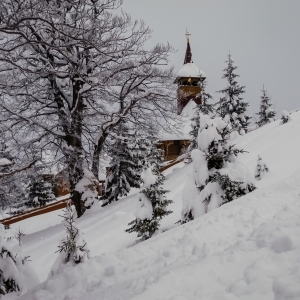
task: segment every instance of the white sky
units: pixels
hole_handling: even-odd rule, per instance
[[[270,95],[277,111],[281,115],[281,110],[292,110],[300,107],[300,0],[164,0],[124,0],[123,10],[131,14],[133,19],[142,19],[154,30],[151,41],[151,45],[160,42],[168,42],[178,51],[170,57],[171,64],[176,67],[176,72],[182,67],[186,46],[185,31],[187,27],[191,35],[191,45],[194,63],[206,73],[208,82],[207,91],[213,94],[215,102],[219,99],[220,95],[214,92],[225,87],[226,83],[224,79],[221,79],[227,56],[230,50],[233,59],[238,67],[237,73],[241,76],[238,80],[239,84],[246,86],[246,92],[243,97],[250,103],[249,112],[251,116],[259,109],[261,90],[264,84]]]

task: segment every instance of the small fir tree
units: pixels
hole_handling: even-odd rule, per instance
[[[143,186],[141,189],[138,200],[138,209],[136,215],[136,219],[129,223],[131,227],[125,231],[128,232],[137,232],[138,236],[143,240],[151,238],[155,232],[159,229],[160,221],[166,216],[168,215],[173,211],[167,210],[167,206],[174,201],[167,200],[165,194],[169,191],[163,190],[163,185],[165,178],[163,174],[159,171],[162,163],[162,156],[160,151],[153,141],[150,145],[150,151],[149,151],[146,163],[146,168],[142,171],[141,178],[143,182]]]
[[[259,126],[257,127],[261,127],[266,124],[274,120],[276,115],[276,113],[273,108],[273,106],[270,102],[271,100],[269,96],[268,97],[267,92],[263,87],[260,105],[260,112],[255,114],[259,116],[259,120],[256,122],[255,123]]]
[[[31,176],[30,181],[26,189],[28,194],[28,200],[25,204],[28,206],[33,207],[42,206],[46,205],[46,204],[56,200],[56,199],[52,191],[52,185],[50,182],[44,181],[44,179],[40,176],[35,177]]]
[[[141,164],[139,161],[139,155],[136,155],[138,152],[136,148],[137,146],[136,138],[133,134],[129,134],[128,130],[124,130],[121,135],[116,136],[115,141],[110,150],[109,154],[111,158],[111,162],[105,184],[105,192],[102,198],[104,206],[115,201],[118,201],[121,196],[126,196],[132,187],[136,188],[140,188],[140,178]]]
[[[235,73],[236,68],[238,67],[233,65],[234,62],[231,58],[231,54],[229,54],[226,67],[222,78],[224,78],[228,81],[227,87],[217,92],[224,94],[219,101],[219,107],[216,109],[217,115],[221,117],[225,122],[230,123],[232,130],[238,132],[241,136],[245,133],[250,122],[249,121],[250,117],[246,113],[247,107],[250,105],[241,96],[245,91],[245,87],[238,84],[236,78],[240,76]]]
[[[63,216],[66,229],[66,237],[60,241],[60,245],[58,247],[59,256],[54,263],[50,271],[48,278],[49,278],[62,272],[65,265],[72,266],[84,262],[90,258],[90,251],[84,238],[83,234],[75,223],[75,211],[72,207],[70,201],[68,201],[65,211]]]
[[[258,180],[258,181],[262,179],[262,178],[266,172],[269,172],[269,168],[268,167],[261,157],[258,154],[258,159],[257,164],[255,170],[255,179]]]

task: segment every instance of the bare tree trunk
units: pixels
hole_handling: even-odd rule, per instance
[[[102,134],[102,135],[98,141],[97,145],[95,145],[93,156],[92,165],[92,170],[91,170],[94,176],[98,179],[99,168],[100,160],[100,155],[104,145],[106,139],[108,135],[108,133],[106,132]]]

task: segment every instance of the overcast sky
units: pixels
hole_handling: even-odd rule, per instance
[[[243,97],[250,103],[249,112],[251,116],[259,109],[261,90],[264,84],[275,105],[276,110],[280,114],[283,109],[292,110],[300,107],[300,0],[148,0],[124,0],[123,9],[131,15],[133,19],[143,19],[154,31],[150,43],[169,42],[178,51],[170,57],[171,64],[175,66],[177,72],[182,67],[186,47],[185,28],[191,33],[191,45],[194,63],[206,73],[208,82],[207,91],[213,94],[216,102],[221,96],[214,91],[224,88],[226,84],[225,80],[221,79],[227,56],[230,50],[233,59],[238,67],[237,72],[240,76],[238,83],[246,86],[246,92]]]

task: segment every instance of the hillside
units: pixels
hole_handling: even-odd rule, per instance
[[[299,238],[300,234],[300,161],[298,157],[300,142],[300,112],[294,112],[290,123],[281,125],[279,120],[234,140],[235,145],[249,152],[242,155],[242,160],[254,174],[258,153],[266,162],[270,170],[262,180],[257,183],[257,190],[180,227],[174,224],[180,219],[182,189],[188,176],[192,170],[192,166],[181,163],[166,171],[168,179],[165,188],[169,190],[168,198],[174,201],[170,208],[174,212],[163,220],[160,233],[147,241],[136,244],[136,236],[125,232],[128,223],[135,218],[133,214],[136,204],[136,191],[132,191],[131,195],[104,208],[98,205],[78,220],[78,225],[84,233],[92,254],[93,258],[87,262],[72,268],[65,268],[64,272],[42,283],[33,290],[17,298],[30,300],[51,299],[107,299],[112,300],[123,299],[170,299],[174,300],[217,299],[233,300],[237,299],[292,300],[300,299],[300,242]],[[31,256],[33,266],[37,271],[41,281],[45,280],[57,255],[56,251],[59,239],[64,235],[65,228],[61,223],[61,210],[17,223],[12,226],[11,233],[20,227],[27,233],[23,240],[25,253]],[[2,299],[14,299],[14,295],[7,295]]]

